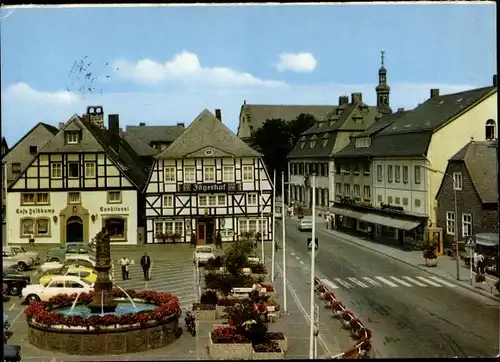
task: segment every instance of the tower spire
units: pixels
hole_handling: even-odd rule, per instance
[[[379,80],[377,88],[376,86],[377,102],[377,109],[379,113],[384,114],[391,114],[392,112],[389,104],[390,88],[387,84],[387,71],[384,65],[385,63],[385,51],[381,50],[381,66],[378,72]]]

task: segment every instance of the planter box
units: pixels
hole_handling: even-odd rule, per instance
[[[282,350],[283,352],[287,352],[288,350],[288,341],[286,335],[284,336],[284,340],[272,340],[276,342],[277,342],[279,346]]]
[[[260,360],[279,359],[284,359],[284,353],[283,351],[279,352],[257,352],[253,351],[253,359]]]
[[[216,316],[217,310],[215,309],[213,310],[194,310],[195,316],[197,320],[204,321],[212,321],[216,320]]]
[[[225,312],[225,308],[226,310],[227,306],[221,306],[217,305],[216,308],[216,318],[219,319],[223,318],[227,316],[227,312]]]
[[[253,278],[256,280],[259,278],[263,278],[263,280],[264,282],[269,281],[269,274],[256,274],[252,273],[251,276]]]
[[[213,343],[211,338],[211,334],[209,331],[209,346],[209,355],[211,360],[251,360],[253,356],[253,348],[251,343]]]
[[[436,267],[437,265],[437,258],[435,259],[425,259],[425,262],[426,266],[431,267]]]
[[[276,301],[277,295],[275,291],[271,292],[266,292],[265,295],[271,297],[268,299]]]

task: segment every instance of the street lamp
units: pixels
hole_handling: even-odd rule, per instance
[[[316,232],[315,221],[316,195],[315,188],[316,184],[315,175],[314,172],[311,176],[312,198],[312,239],[311,243],[312,247],[311,256],[311,274],[310,297],[310,346],[309,359],[314,359],[314,346],[315,342],[314,319],[314,291],[315,263],[316,245],[315,236]]]
[[[275,266],[275,255],[276,243],[275,239],[276,213],[276,170],[274,170],[273,175],[273,188],[272,209],[273,207],[272,214],[272,229],[271,227],[272,233],[272,256],[271,277],[271,282],[274,282]]]
[[[457,190],[455,186],[454,178],[448,174],[439,170],[434,169],[429,167],[425,165],[420,166],[424,168],[431,172],[436,173],[440,173],[445,177],[449,177],[452,182],[454,193],[454,212],[455,216],[454,225],[454,238],[455,248],[456,270],[457,274],[455,279],[460,280],[460,265],[458,253],[458,222],[457,199]]]
[[[283,301],[284,313],[287,313],[287,296],[286,273],[286,226],[285,228],[286,222],[286,213],[284,209],[284,205],[285,185],[284,171],[281,172],[282,180],[282,241],[283,247],[282,245],[283,261],[282,259],[283,267]]]

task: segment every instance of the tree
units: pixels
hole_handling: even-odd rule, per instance
[[[291,147],[293,148],[299,139],[301,134],[316,124],[317,121],[313,115],[309,114],[302,113],[294,120],[288,123],[288,130],[290,138]]]

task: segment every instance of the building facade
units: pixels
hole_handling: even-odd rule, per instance
[[[442,242],[442,229],[436,226],[435,204],[434,200],[446,167],[444,160],[449,158],[471,139],[485,140],[490,133],[492,122],[496,125],[497,113],[497,89],[495,85],[458,93],[439,96],[439,89],[431,89],[431,98],[411,111],[403,111],[384,117],[365,133],[359,135],[346,147],[334,156],[337,161],[347,163],[342,167],[352,169],[358,163],[368,160],[371,164],[371,172],[373,189],[371,195],[373,209],[365,212],[387,213],[388,219],[373,219],[373,224],[383,225],[385,229],[384,234],[395,237],[402,243],[406,235],[414,239],[427,238],[429,234]],[[348,213],[340,208],[343,203],[336,202],[336,214]],[[373,217],[357,214],[357,220],[366,221]],[[345,206],[352,209],[354,201],[350,200]]]
[[[109,115],[109,130],[102,128],[103,119],[93,119],[87,114],[82,117],[75,115],[42,147],[28,166],[8,188],[7,235],[8,244],[28,243],[30,235],[34,236],[37,244],[57,244],[64,245],[71,242],[82,242],[87,243],[106,225],[112,230],[111,241],[117,244],[132,245],[138,243],[143,201],[141,191],[147,176],[138,160],[139,158],[125,141],[119,137],[119,124],[118,115]]]
[[[498,146],[498,140],[489,140],[487,141],[471,141],[451,158],[445,171],[446,175],[443,179],[436,198],[437,202],[437,225],[444,229],[444,247],[451,249],[455,239],[455,233],[458,232],[457,240],[462,243],[467,236],[480,234],[499,233],[498,196],[497,182],[498,172],[497,150]],[[457,215],[455,215],[455,194],[456,198]]]
[[[165,239],[191,243],[193,235],[198,244],[213,243],[218,232],[223,241],[239,240],[243,233],[249,232],[254,235],[258,232],[264,234],[264,240],[271,240],[273,231],[271,223],[273,186],[263,162],[261,154],[251,148],[234,134],[222,123],[220,112],[215,116],[205,109],[178,138],[164,151],[155,157],[155,163],[151,171],[145,191],[146,201],[147,243],[162,243]]]

